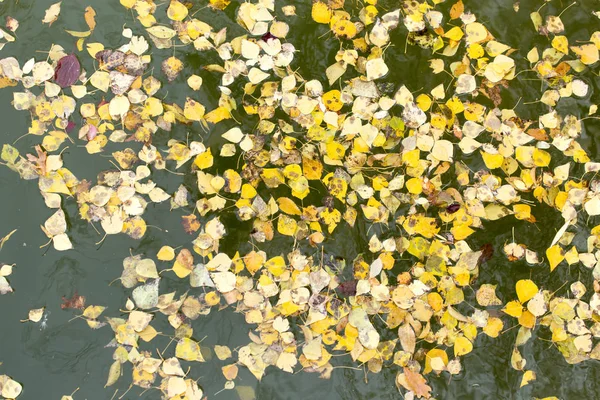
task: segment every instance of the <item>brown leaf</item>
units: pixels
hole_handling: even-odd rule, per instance
[[[86,300],[84,296],[78,295],[78,294],[77,290],[75,292],[71,298],[69,299],[63,296],[62,298],[63,302],[61,305],[61,309],[84,309]]]
[[[487,262],[487,261],[491,259],[494,253],[494,249],[492,245],[488,243],[482,245],[480,249],[482,253],[479,258],[477,264],[480,265]]]
[[[90,6],[88,6],[87,8],[86,6],[84,17],[87,24],[90,30],[94,30],[96,23],[95,19],[96,13],[94,9]]]
[[[343,297],[344,296],[352,296],[356,295],[356,291],[357,281],[355,280],[349,280],[351,281],[346,281],[339,284],[337,288],[337,289]]]
[[[428,385],[426,380],[420,373],[414,372],[404,366],[404,373],[407,385],[409,390],[413,391],[417,397],[423,397],[427,399],[431,397],[431,393],[432,388]]]
[[[502,103],[501,87],[508,88],[508,83],[505,79],[495,84],[491,84],[487,79],[484,79],[479,89],[480,92],[487,97],[492,101],[495,107],[497,107]]]
[[[192,214],[193,215],[188,215],[182,216],[182,223],[183,227],[186,232],[186,233],[191,234],[195,233],[200,227],[200,223],[197,218],[196,215]]]

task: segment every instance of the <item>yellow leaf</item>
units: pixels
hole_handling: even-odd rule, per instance
[[[244,199],[250,199],[254,198],[257,194],[257,192],[255,188],[249,184],[245,183],[242,185],[241,192],[241,198]]]
[[[328,110],[335,111],[339,111],[343,107],[343,103],[341,101],[341,92],[338,90],[331,90],[322,95],[322,99],[325,106]]]
[[[276,277],[280,276],[286,270],[286,266],[284,258],[281,256],[277,256],[268,260],[265,264],[265,266],[269,271],[272,274]]]
[[[456,338],[454,345],[454,351],[455,357],[465,355],[471,352],[473,348],[473,345],[470,340],[463,336],[460,336]]]
[[[451,232],[456,240],[463,240],[475,232],[469,225],[465,224],[461,224],[457,226],[454,226],[451,230]]]
[[[289,181],[289,185],[292,190],[292,194],[293,196],[302,200],[309,194],[309,187],[308,180],[304,176],[300,176],[299,178]]]
[[[183,64],[180,60],[173,56],[171,56],[163,61],[161,64],[161,69],[167,77],[169,83],[175,80],[183,68]],[[177,33],[171,29],[159,26],[155,26],[150,29],[154,29],[151,33],[150,30],[147,30],[152,34],[162,39],[169,39]],[[165,29],[158,30],[158,28],[163,28]]]
[[[76,31],[66,30],[67,34],[68,33],[74,37],[80,38],[84,38],[90,36],[91,32],[90,30],[86,31]]]
[[[503,328],[503,323],[501,319],[499,318],[493,317],[489,317],[488,320],[487,325],[483,328],[483,332],[490,337],[494,338],[499,336],[499,335]]]
[[[286,197],[281,197],[277,199],[278,207],[279,205],[280,210],[287,214],[292,215],[301,215],[301,211],[298,206],[294,203],[294,201]]]
[[[426,94],[420,94],[416,99],[416,103],[419,108],[423,111],[427,111],[431,107],[432,101],[432,99]]]
[[[344,19],[338,19],[332,24],[331,28],[334,34],[339,37],[344,37],[348,39],[351,39],[355,37],[357,33],[357,29],[355,24],[352,21]]]
[[[203,118],[205,111],[205,107],[198,102],[188,97],[186,100],[184,108],[184,117],[192,121],[199,121]]]
[[[539,290],[536,284],[532,281],[528,279],[523,280],[519,280],[516,284],[516,290],[520,303],[524,303],[531,299]]]
[[[575,54],[579,56],[582,63],[586,65],[591,65],[599,60],[599,50],[595,44],[585,44],[580,46],[571,46],[570,48]]]
[[[546,255],[550,264],[550,268],[551,272],[563,261],[565,257],[562,248],[558,245],[554,245],[546,250]]]
[[[213,165],[214,161],[214,158],[211,152],[210,148],[203,153],[197,155],[194,161],[194,164],[200,169],[205,169],[209,168]]]
[[[411,194],[415,194],[417,195],[421,193],[423,189],[422,186],[422,182],[420,178],[411,178],[405,184],[407,189]]]
[[[168,8],[167,13],[168,18],[175,21],[181,21],[186,18],[188,14],[188,10],[186,6],[180,2],[176,0],[172,0]]]
[[[98,318],[100,315],[105,309],[105,307],[101,306],[89,306],[84,310],[83,315],[84,317],[94,319]]]
[[[189,338],[182,338],[178,343],[176,347],[176,357],[188,361],[196,361],[203,362],[205,361],[201,353],[199,344],[191,339]]]
[[[249,253],[244,257],[244,263],[247,270],[253,275],[262,268],[265,260],[264,253],[260,252],[253,251]]]
[[[328,5],[320,1],[316,1],[318,2],[313,3],[311,15],[313,20],[318,23],[326,24],[330,22],[332,14],[332,10],[328,6]]]
[[[232,118],[229,109],[225,107],[221,106],[213,110],[207,114],[205,116],[205,120],[208,122],[215,124],[223,120]]]
[[[524,372],[521,382],[520,387],[522,387],[526,385],[535,380],[536,380],[536,374],[534,371],[528,370]]]
[[[551,160],[551,157],[549,153],[543,150],[541,150],[537,148],[536,147],[533,151],[533,160],[535,165],[539,167],[544,167],[549,165]]]
[[[455,26],[447,32],[446,32],[444,36],[449,39],[455,41],[459,41],[464,35],[464,33],[460,27]]]
[[[212,8],[220,10],[224,10],[231,2],[231,0],[209,0],[209,3]]]
[[[530,311],[526,310],[524,310],[522,314],[518,319],[519,324],[526,328],[533,329],[535,326],[536,318]]]
[[[168,27],[160,25],[156,25],[147,29],[146,31],[157,38],[167,40],[173,38],[177,33],[176,31]],[[170,64],[171,67],[179,66],[182,62],[173,56],[165,60],[164,62]]]
[[[326,145],[326,150],[327,156],[333,160],[342,160],[344,157],[346,149],[345,149],[343,145],[335,141],[332,141]]]
[[[436,364],[435,363],[435,359],[440,359],[445,367],[448,363],[448,355],[444,350],[440,349],[432,349],[426,354],[425,365],[424,369],[423,374],[427,374],[433,370],[432,363]]]
[[[232,353],[230,349],[226,346],[216,345],[214,348],[215,353],[218,359],[222,361],[227,359],[231,357]]]
[[[295,220],[288,216],[283,214],[281,214],[278,219],[277,229],[279,233],[283,235],[290,236],[294,236],[297,228],[297,224]]]
[[[106,387],[110,386],[117,382],[118,378],[120,377],[121,371],[121,363],[118,361],[114,361],[110,367],[108,377],[105,386]]]
[[[467,34],[466,40],[468,44],[474,43],[478,43],[483,41],[487,38],[488,34],[487,30],[481,23],[477,22],[473,22],[465,25],[466,36]]]
[[[504,157],[500,154],[492,154],[482,151],[481,150],[481,154],[484,162],[487,168],[491,170],[494,169],[501,167],[503,163],[504,159]]]
[[[514,206],[513,204],[513,209],[515,217],[520,220],[526,220],[530,218],[531,216],[531,208],[529,205],[523,204],[515,204]]]
[[[568,40],[565,36],[559,35],[558,35],[553,38],[551,43],[553,48],[562,53],[567,54],[568,52]]]
[[[483,57],[485,54],[484,48],[478,43],[473,43],[467,47],[467,51],[469,58],[473,59],[477,59]]]
[[[523,311],[523,307],[522,304],[515,300],[516,301],[511,301],[507,303],[503,309],[502,308],[503,312],[513,317],[518,318],[522,315]]]
[[[569,265],[571,265],[579,263],[579,254],[575,246],[572,246],[570,250],[565,253],[565,259]]]

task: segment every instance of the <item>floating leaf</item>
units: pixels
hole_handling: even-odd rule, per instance
[[[454,353],[456,357],[460,356],[465,355],[471,352],[473,348],[473,345],[471,341],[463,336],[460,336],[456,338],[454,345]]]
[[[95,29],[96,25],[95,16],[96,18],[96,13],[94,9],[90,6],[87,6],[85,9],[84,18],[90,30],[92,31]]]
[[[546,255],[550,264],[550,271],[553,271],[564,259],[564,253],[562,249],[559,245],[554,245],[546,250]]]
[[[427,385],[424,377],[420,374],[412,371],[406,367],[403,369],[406,382],[406,388],[414,392],[416,396],[421,397],[428,399],[431,397],[431,387]]]
[[[58,62],[55,70],[54,77],[55,82],[63,88],[71,86],[78,80],[81,72],[81,69],[79,61],[75,55],[71,54],[61,58]]]
[[[58,2],[53,4],[45,11],[45,15],[42,21],[44,23],[48,23],[46,24],[52,25],[52,23],[56,21],[61,11],[61,3],[63,2]]]
[[[169,82],[175,80],[183,68],[183,64],[180,60],[173,56],[164,60],[161,65],[161,69],[166,76]]]
[[[521,280],[517,281],[516,286],[516,290],[520,303],[524,303],[531,299],[539,290],[536,284],[532,281],[528,279],[524,279],[526,280]]]

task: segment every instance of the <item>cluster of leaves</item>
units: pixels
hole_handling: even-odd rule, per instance
[[[332,353],[348,353],[352,359],[375,374],[390,364],[398,366],[397,387],[420,397],[432,397],[424,374],[461,374],[461,357],[471,352],[479,334],[495,338],[505,329],[494,284],[477,284],[477,307],[465,308],[465,289],[474,285],[493,248],[472,249],[467,240],[488,222],[508,217],[535,224],[534,206],[555,208],[566,221],[545,252],[551,272],[564,261],[593,269],[593,279],[600,279],[600,227],[592,228],[584,251],[571,244],[575,234],[568,231],[582,209],[589,216],[600,215],[600,181],[594,179],[600,164],[591,161],[579,142],[585,119],[555,110],[561,98],[590,96],[586,75],[599,63],[600,31],[585,44],[570,45],[559,15],[530,14],[537,32],[552,36],[551,47],[527,52],[531,70],[546,88],[539,98],[550,110],[535,120],[522,120],[512,108],[502,108],[502,92],[517,76],[514,48],[501,42],[458,0],[447,13],[425,2],[408,1],[386,13],[372,0],[355,13],[340,0],[312,3],[311,17],[316,23],[327,25],[340,44],[334,63],[323,72],[327,81],[306,80],[292,68],[296,49],[286,38],[291,26],[275,17],[275,1],[244,2],[236,9],[237,23],[248,32],[235,38],[194,17],[191,4],[171,0],[166,10],[169,25],[157,22],[166,12],[150,0],[121,0],[145,30],[137,36],[127,27],[122,33],[127,42],[115,50],[87,40],[95,28],[94,10],[88,6],[84,16],[89,32],[67,31],[77,39],[78,54],[66,54],[61,46],[53,45],[46,60],[20,61],[11,57],[0,60],[0,87],[24,87],[14,93],[14,109],[30,111],[31,123],[28,134],[42,136],[34,155],[22,156],[14,146],[4,144],[1,159],[24,179],[37,180],[47,207],[57,210],[41,227],[58,251],[72,249],[63,203],[74,197],[82,220],[100,224],[105,236],[124,233],[139,240],[148,230],[143,216],[149,203],[170,202],[172,211],[195,205],[193,213],[181,216],[184,231],[195,236],[187,247],[162,246],[155,259],[169,266],[160,270],[153,259],[135,255],[125,258],[120,283],[132,292],[122,316],[99,320],[105,309],[75,297],[64,308],[79,308],[91,329],[109,325],[114,332],[114,352],[107,387],[118,381],[125,363],[132,363],[132,384],[147,389],[157,386],[168,399],[201,399],[202,391],[180,363],[204,362],[204,350],[194,338],[193,320],[229,305],[254,327],[249,344],[237,349],[237,359],[222,367],[227,389],[233,389],[240,364],[261,380],[270,365],[291,373],[298,365],[327,379],[333,371]],[[517,319],[519,327],[511,365],[523,373],[522,386],[536,378],[518,350],[540,325],[549,328],[554,343],[570,363],[599,357],[600,284],[596,283],[590,298],[582,281],[569,285],[574,298],[558,297],[527,279],[516,282],[517,299],[504,304],[502,312]],[[160,61],[162,76],[156,78],[149,69],[157,50],[176,46],[191,46],[199,53],[215,52],[221,62],[204,66],[204,72],[220,76],[220,99],[213,109],[189,96],[182,106],[161,98],[162,83],[179,80],[185,65],[174,54]],[[447,73],[451,80],[417,96],[406,86],[385,81],[393,62],[384,55],[395,31],[406,30],[409,44],[431,51],[431,74]],[[100,172],[95,183],[80,179],[63,165],[61,150],[67,142],[83,143],[89,155],[103,152],[109,142],[124,146],[111,154],[119,168]],[[327,241],[335,232],[363,225],[392,228],[367,234],[369,253],[360,255],[350,263],[324,257]],[[207,147],[201,140],[155,143],[158,131],[170,132],[179,125],[211,131],[224,120],[228,127],[219,148]],[[230,213],[251,226],[252,251],[220,252],[220,242],[233,228],[220,220]],[[159,334],[150,323],[162,314],[174,329],[175,353],[169,358],[141,348]],[[154,171],[184,168],[198,189],[183,185],[169,194],[151,179]],[[536,252],[514,241],[503,248],[508,260],[545,265]],[[161,293],[161,275],[169,272],[189,281],[189,293]],[[290,247],[270,255],[259,246],[276,238],[289,238]],[[51,24],[60,16],[60,2],[48,9],[43,22]],[[202,89],[203,77],[193,74],[185,79],[193,92]],[[257,120],[255,129],[246,133],[234,116]],[[221,171],[221,162],[238,155],[243,165]],[[226,345],[213,349],[221,361],[233,357]],[[215,13],[229,7],[229,0],[209,0]],[[482,160],[475,172],[462,159],[467,156]],[[31,311],[28,321],[37,322],[43,317],[44,308]],[[284,18],[295,18],[295,6],[280,7]],[[587,110],[591,120],[598,109],[594,104]],[[69,135],[79,125],[76,139]]]

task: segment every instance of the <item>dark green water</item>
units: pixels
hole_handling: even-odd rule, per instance
[[[108,326],[94,332],[81,320],[71,320],[75,313],[60,308],[62,295],[69,297],[76,291],[88,298],[86,303],[107,306],[104,315],[117,316],[130,293],[117,283],[108,285],[122,273],[122,260],[131,253],[153,256],[164,243],[174,247],[188,244],[192,238],[181,230],[178,213],[168,213],[169,204],[149,205],[144,217],[151,227],[142,241],[133,240],[124,235],[110,237],[100,245],[94,244],[102,238],[86,223],[79,220],[74,199],[62,203],[68,216],[69,234],[76,249],[61,253],[48,248],[39,248],[47,239],[39,227],[53,212],[45,206],[35,181],[21,181],[10,169],[0,167],[0,235],[19,229],[0,252],[0,262],[17,264],[9,279],[16,293],[0,297],[0,371],[23,384],[24,390],[19,399],[58,399],[80,387],[75,399],[110,399],[117,387],[119,398],[130,384],[130,369],[113,388],[104,389],[113,350],[104,347],[114,336]],[[494,340],[480,334],[473,352],[463,358],[464,371],[456,377],[427,375],[436,399],[528,399],[553,395],[563,399],[600,399],[600,364],[596,360],[568,366],[559,352],[546,341],[551,334],[537,328],[532,339],[522,349],[528,368],[537,372],[537,380],[519,390],[522,373],[510,368],[510,357],[517,329],[511,330]],[[144,30],[116,0],[96,1],[64,0],[60,18],[49,28],[40,24],[50,0],[3,1],[0,5],[0,17],[10,15],[20,21],[17,41],[0,50],[0,57],[16,56],[22,63],[30,58],[41,59],[53,43],[62,45],[67,51],[76,51],[75,42],[63,29],[86,30],[82,10],[91,4],[97,12],[98,25],[89,42],[97,41],[114,48],[124,43],[121,33],[124,23],[140,35]],[[513,220],[487,224],[484,230],[469,238],[472,249],[491,242],[496,254],[482,269],[478,283],[495,283],[504,302],[515,298],[514,282],[532,276],[540,287],[556,290],[566,281],[582,280],[589,288],[592,273],[583,267],[559,267],[551,276],[546,262],[532,268],[523,262],[509,263],[501,252],[502,245],[511,239],[514,226],[516,239],[542,254],[563,222],[558,212],[538,205],[533,211],[537,224],[518,223]],[[328,381],[303,372],[292,375],[271,368],[260,383],[243,368],[235,384],[252,387],[257,399],[395,399],[401,397],[394,383],[398,367],[392,364],[376,375],[350,369],[336,369]],[[529,68],[524,56],[536,43],[547,48],[549,40],[535,33],[528,15],[541,5],[542,1],[521,1],[519,13],[514,11],[512,0],[479,1],[467,0],[465,6],[473,11],[499,41],[518,49],[517,70]],[[331,64],[340,44],[333,38],[319,39],[328,29],[310,21],[310,1],[294,2],[299,17],[286,20],[292,25],[289,40],[298,48],[294,63],[305,79],[324,77],[315,74]],[[405,83],[411,90],[431,89],[448,77],[420,72],[428,70],[429,51],[411,48],[404,54],[405,29],[401,29],[392,38],[393,46],[385,54],[393,66],[390,79],[397,84]],[[247,343],[248,327],[242,316],[226,310],[193,320],[194,337],[209,347],[218,344],[234,347]],[[168,101],[181,103],[189,89],[183,77],[198,72],[205,80],[198,99],[212,106],[218,101],[217,75],[201,71],[201,66],[218,61],[215,55],[188,53],[179,48],[176,54],[187,63],[181,78],[168,87]],[[587,40],[592,32],[600,29],[600,21],[590,13],[600,8],[600,3],[594,0],[581,1],[562,15],[570,41]],[[1,143],[11,143],[27,131],[28,114],[13,110],[11,88],[0,90]],[[99,171],[113,168],[107,157],[89,154],[72,144],[64,154],[65,165],[81,179],[93,180]],[[359,252],[368,251],[365,226],[353,232],[338,232],[327,247],[330,255],[352,260]],[[197,379],[209,399],[222,388],[225,381],[220,372],[221,362],[214,357],[202,365],[194,364],[189,376]],[[540,84],[525,73],[505,96],[503,107],[536,100]],[[235,22],[235,1],[221,14],[206,9],[196,16],[218,27],[229,26],[228,39],[244,32]],[[583,101],[561,100],[559,112],[583,115],[590,103],[598,103],[599,77],[587,74],[593,95]],[[591,119],[586,123],[581,142],[592,158],[597,162],[600,127]],[[152,177],[170,194],[183,182],[194,187],[193,177],[183,178],[157,170]],[[229,252],[247,247],[248,227],[243,224],[224,239],[223,250]],[[192,130],[191,138],[203,135],[206,145],[218,145],[221,136],[234,122],[220,124],[208,134]],[[27,317],[28,310],[44,306],[48,312],[46,329],[37,324],[18,322]],[[600,223],[581,216],[574,244],[584,247],[588,227]],[[519,105],[515,111],[526,118],[546,111],[545,105]],[[134,387],[124,399],[160,399],[159,390],[142,392]],[[262,248],[268,252],[285,252],[290,242],[276,239]],[[15,145],[26,154],[41,138],[28,136]],[[173,277],[164,277],[165,289],[184,291],[186,286]],[[172,331],[165,319],[158,318],[152,326],[166,333]],[[236,390],[222,392],[215,398],[238,399]],[[567,5],[553,1],[547,8],[556,14]],[[185,138],[187,131],[182,127],[174,130],[174,137]],[[154,50],[159,61],[173,50]],[[162,349],[166,342],[157,337],[151,345]],[[336,357],[335,365],[351,365],[342,357]],[[244,121],[246,128],[251,128],[254,121]],[[103,155],[115,150],[109,144]],[[166,142],[165,132],[156,140]],[[516,322],[505,319],[507,328]]]

